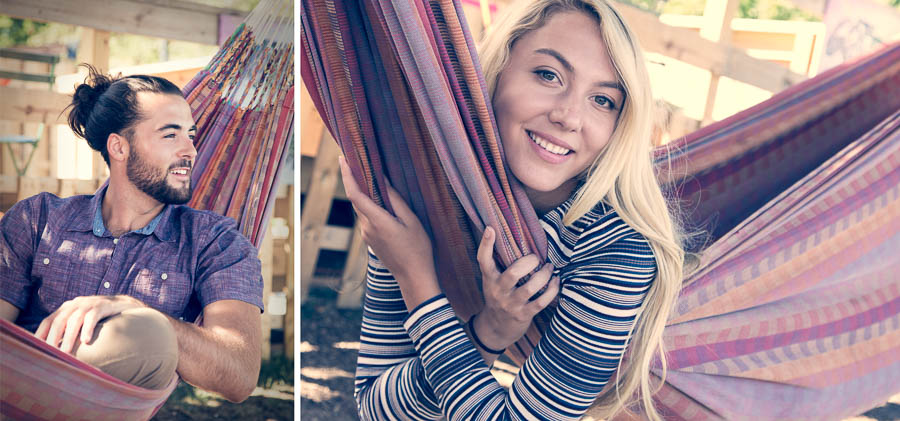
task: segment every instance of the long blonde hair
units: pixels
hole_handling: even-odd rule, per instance
[[[610,141],[588,170],[582,185],[575,193],[574,202],[564,217],[564,223],[570,225],[602,201],[613,208],[624,221],[647,239],[654,254],[657,265],[657,274],[647,294],[632,332],[627,357],[621,360],[614,380],[595,401],[592,413],[607,418],[632,405],[636,390],[646,416],[653,420],[662,420],[653,405],[650,366],[654,356],[660,356],[664,381],[666,368],[662,337],[663,330],[674,304],[683,279],[684,252],[680,227],[672,213],[657,181],[653,167],[651,137],[654,109],[648,74],[642,52],[635,37],[616,10],[606,0],[520,0],[504,9],[503,15],[489,31],[479,47],[479,55],[490,96],[494,93],[500,74],[507,65],[513,45],[521,36],[544,25],[554,13],[569,11],[583,12],[599,21],[603,39],[621,84],[625,87],[626,97]]]

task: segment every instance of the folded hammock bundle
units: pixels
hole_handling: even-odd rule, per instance
[[[660,151],[660,180],[686,208],[689,226],[707,228],[710,236],[698,271],[687,278],[675,314],[664,334],[669,354],[669,374],[656,398],[661,409],[674,419],[835,419],[856,414],[886,400],[900,389],[900,356],[895,351],[900,345],[900,291],[895,253],[900,245],[900,182],[900,116],[900,45],[895,44],[870,57],[837,68],[787,90],[754,107],[701,130]],[[385,176],[399,190],[433,236],[442,287],[459,316],[466,319],[482,306],[473,238],[479,237],[485,225],[500,227],[496,252],[503,265],[528,252],[543,252],[543,233],[533,230],[533,210],[506,169],[477,59],[458,4],[450,0],[364,2],[306,0],[301,11],[302,76],[324,121],[340,144],[358,181],[376,201],[382,201]],[[525,337],[506,352],[520,366],[539,340],[553,312],[542,311]]]
[[[195,193],[189,205],[194,208],[210,210],[237,220],[240,231],[258,247],[261,242],[275,202],[276,187],[280,178],[280,171],[289,154],[289,145],[293,138],[293,107],[294,91],[293,6],[289,0],[262,0],[232,35],[206,67],[195,76],[183,90],[197,125],[197,155],[192,175]]]
[[[440,284],[460,316],[468,317],[479,309],[482,303],[478,270],[472,264],[480,235],[487,225],[499,232],[498,255],[504,265],[535,251],[546,256],[546,237],[520,185],[510,177],[501,159],[502,151],[474,48],[459,4],[448,1],[417,2],[304,0],[301,39],[303,55],[301,73],[314,103],[340,146],[359,185],[368,188],[371,198],[391,209],[384,192],[385,175],[418,216],[434,240]]]
[[[236,219],[243,234],[258,246],[262,239],[274,202],[275,189],[293,137],[293,14],[291,1],[285,0],[262,0],[237,29],[212,60],[183,90],[198,128],[197,144],[198,153],[193,171],[194,195],[191,206],[200,209],[208,209]],[[0,370],[0,414],[18,420],[103,420],[116,421],[149,419],[163,404],[177,385],[177,378],[162,390],[143,389],[114,378],[37,339],[30,333],[6,321],[0,321]]]

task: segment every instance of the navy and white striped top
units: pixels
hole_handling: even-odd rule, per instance
[[[461,324],[443,294],[430,299],[408,313],[398,285],[387,269],[370,253],[355,389],[361,420],[431,420],[445,417],[450,420],[509,420],[530,419],[559,420],[579,419],[592,404],[616,369],[624,352],[629,333],[648,289],[656,273],[656,263],[647,240],[629,226],[610,207],[600,204],[569,227],[563,226],[562,217],[572,203],[572,199],[540,218],[549,242],[549,258],[562,282],[559,301],[550,326],[508,390],[495,380],[484,360],[464,332]]]

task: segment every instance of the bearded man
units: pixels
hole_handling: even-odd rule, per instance
[[[246,399],[256,386],[260,365],[262,290],[261,268],[255,247],[235,229],[235,221],[206,211],[198,211],[182,205],[192,197],[191,170],[197,153],[194,144],[196,129],[191,112],[178,87],[165,79],[149,76],[109,77],[89,67],[89,78],[75,89],[68,120],[71,128],[101,154],[111,170],[108,184],[93,195],[60,198],[45,192],[16,203],[0,221],[0,316],[33,332],[40,339],[120,379],[145,388],[164,389],[177,375],[187,382],[236,402]]]

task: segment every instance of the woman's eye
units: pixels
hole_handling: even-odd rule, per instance
[[[169,134],[167,134],[163,137],[166,138],[174,138],[177,136],[173,133]]]
[[[534,73],[544,81],[553,82],[557,80],[557,75],[551,71],[545,70],[536,70]]]
[[[598,105],[611,109],[616,109],[615,103],[607,97],[598,95],[594,97],[594,102]]]

